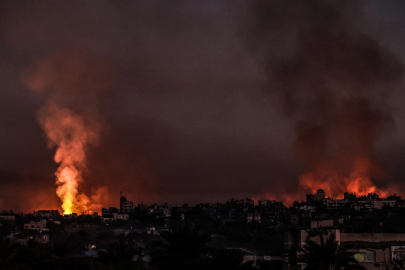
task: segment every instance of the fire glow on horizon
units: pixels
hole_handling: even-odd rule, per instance
[[[319,189],[324,190],[326,194],[335,198],[342,197],[344,192],[353,193],[359,195],[367,195],[370,193],[376,193],[383,197],[387,197],[388,193],[386,190],[379,188],[374,184],[371,176],[376,169],[382,170],[379,165],[374,163],[366,157],[362,157],[358,156],[353,163],[352,166],[347,175],[342,175],[342,172],[335,169],[329,166],[323,166],[312,172],[305,173],[300,176],[300,184],[307,189],[314,193]]]

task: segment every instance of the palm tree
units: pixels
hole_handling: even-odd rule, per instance
[[[354,257],[354,253],[349,251],[347,247],[341,247],[335,239],[335,235],[331,234],[325,243],[322,233],[320,233],[320,244],[312,240],[308,237],[304,246],[300,251],[304,253],[298,257],[298,262],[306,263],[305,270],[350,270],[352,269],[365,270],[365,267],[361,266],[358,262]]]
[[[203,261],[202,257],[207,251],[206,245],[211,239],[208,235],[200,234],[198,227],[191,223],[185,223],[178,227],[174,228],[169,232],[163,232],[161,235],[164,241],[153,242],[155,251],[152,254],[152,265],[160,270],[170,270],[174,269],[178,270],[183,269],[197,269],[202,266]]]

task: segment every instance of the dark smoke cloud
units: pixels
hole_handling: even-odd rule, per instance
[[[345,18],[344,13],[350,6],[339,9],[323,1],[310,1],[300,4],[289,2],[278,3],[270,2],[261,2],[253,8],[260,14],[255,20],[255,35],[253,40],[259,48],[263,40],[268,41],[262,49],[268,51],[266,66],[269,78],[266,90],[281,98],[281,108],[286,115],[294,119],[296,137],[293,147],[293,155],[304,164],[306,174],[302,176],[301,184],[311,191],[321,188],[326,188],[330,195],[339,196],[348,189],[344,178],[350,178],[357,166],[362,167],[360,175],[374,179],[386,177],[383,168],[375,160],[374,145],[394,124],[391,110],[386,102],[391,94],[401,85],[403,78],[403,63],[387,49],[380,45],[378,41],[356,29],[356,21],[353,17]],[[272,50],[272,42],[278,42],[279,32],[288,33],[286,39],[293,40],[294,45],[287,55],[275,56]],[[366,192],[369,187],[362,184],[358,192]],[[276,36],[273,30],[274,26],[277,30]]]
[[[116,204],[120,189],[137,202],[189,202],[214,201],[246,196],[284,198],[286,194],[297,199],[304,196],[305,190],[298,186],[298,176],[304,170],[291,153],[291,147],[297,139],[294,129],[301,128],[299,134],[309,134],[317,127],[327,134],[338,128],[334,116],[345,121],[354,114],[363,119],[361,129],[376,133],[366,143],[375,145],[374,138],[379,138],[374,159],[386,169],[389,184],[405,176],[398,161],[405,149],[403,96],[392,91],[391,82],[398,84],[398,60],[385,48],[389,48],[404,61],[402,49],[405,44],[403,6],[399,0],[385,5],[371,1],[355,3],[339,1],[333,5],[304,1],[297,2],[211,1],[181,1],[174,3],[166,1],[64,1],[57,4],[53,1],[0,1],[0,143],[0,183],[1,208],[34,210],[38,200],[60,205],[55,194],[53,151],[48,149],[41,129],[35,119],[36,111],[44,102],[43,97],[31,93],[21,80],[21,74],[38,60],[47,58],[59,51],[88,51],[95,59],[107,62],[114,74],[114,84],[109,92],[100,96],[98,107],[107,127],[102,133],[99,146],[89,153],[89,171],[82,188],[88,193],[96,183],[109,188],[110,194],[106,204]],[[364,132],[347,133],[339,130],[337,134],[349,136],[339,144],[362,147],[354,143]],[[329,155],[335,150],[318,148],[310,149],[311,154]],[[347,58],[358,57],[353,66],[347,65],[340,59],[342,54]],[[295,154],[307,165],[306,159],[298,154],[303,151],[296,146]],[[385,138],[394,122],[398,131]],[[341,109],[343,105],[350,109],[345,115]],[[394,98],[386,98],[381,87]],[[345,94],[356,93],[356,100]],[[365,61],[366,54],[376,58]],[[325,141],[324,145],[330,148],[330,141]],[[353,120],[352,125],[357,126],[359,121]],[[324,63],[323,54],[329,60]]]

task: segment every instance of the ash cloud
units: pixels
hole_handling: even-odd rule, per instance
[[[392,93],[402,84],[404,67],[401,61],[391,52],[372,37],[362,33],[356,27],[356,19],[345,16],[353,5],[338,6],[324,1],[309,1],[304,3],[260,2],[253,10],[259,14],[254,23],[254,34],[251,45],[264,51],[268,49],[269,55],[263,52],[268,79],[265,91],[279,98],[282,112],[295,121],[295,131],[296,137],[292,149],[293,154],[304,166],[304,172],[300,177],[300,184],[307,190],[312,192],[319,188],[325,189],[330,196],[338,196],[347,191],[363,194],[369,192],[385,192],[377,187],[373,187],[373,181],[386,177],[385,171],[375,158],[374,147],[377,141],[393,129],[394,123],[392,113],[387,101]],[[280,41],[279,37],[292,41],[294,45],[285,55],[274,55],[273,44]]]

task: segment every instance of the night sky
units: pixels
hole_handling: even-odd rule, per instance
[[[405,40],[405,1],[98,1],[0,1],[0,209],[27,211],[43,208],[60,208],[60,201],[55,192],[55,172],[58,166],[54,161],[55,148],[49,145],[41,124],[41,108],[51,100],[66,108],[97,120],[98,142],[86,148],[87,164],[79,191],[90,196],[101,188],[100,200],[104,206],[117,205],[120,191],[137,203],[191,203],[224,201],[231,198],[278,199],[289,203],[303,198],[311,189],[300,181],[300,175],[308,173],[322,174],[321,180],[336,191],[346,191],[334,181],[326,179],[321,167],[349,175],[351,163],[357,156],[366,157],[373,168],[369,175],[378,189],[405,194],[405,106],[404,86]]]

